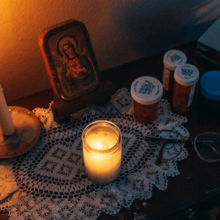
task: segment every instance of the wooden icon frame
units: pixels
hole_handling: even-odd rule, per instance
[[[89,36],[88,32],[85,26],[82,22],[71,19],[49,28],[41,32],[38,39],[38,42],[40,49],[55,96],[55,98],[61,98],[66,101],[70,101],[75,99],[81,96],[88,94],[93,91],[98,87],[100,80],[98,68],[97,63],[92,46]]]

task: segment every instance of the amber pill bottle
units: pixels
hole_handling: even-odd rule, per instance
[[[132,83],[131,88],[131,95],[133,99],[134,105],[134,118],[139,122],[143,124],[147,124],[151,123],[156,120],[159,103],[162,97],[163,93],[163,88],[161,82],[155,78],[150,76],[145,76],[138,78]]]
[[[190,64],[185,64],[178,66],[175,71],[174,77],[175,81],[174,83],[173,100],[172,104],[173,110],[179,113],[185,113],[189,111],[191,107],[196,86],[197,81],[198,83],[199,77],[199,70],[194,65]]]
[[[173,92],[174,84],[174,73],[177,66],[181,64],[185,64],[187,61],[187,56],[182,51],[178,50],[169,50],[164,54],[163,61],[164,66],[163,73],[163,87],[167,92],[172,93]]]

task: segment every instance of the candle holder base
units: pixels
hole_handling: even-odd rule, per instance
[[[40,135],[41,127],[39,119],[38,119],[34,113],[27,109],[21,107],[13,106],[9,106],[9,111],[11,115],[15,129],[15,131],[13,135],[9,136],[4,136],[0,126],[0,159],[7,159],[19,156],[23,154],[32,148],[37,141]]]

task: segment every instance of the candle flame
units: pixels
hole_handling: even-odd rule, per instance
[[[96,143],[96,145],[98,149],[102,149],[103,147],[103,145],[99,143]]]

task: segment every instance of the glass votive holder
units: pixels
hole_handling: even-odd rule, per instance
[[[194,65],[190,64],[185,64],[178,66],[175,71],[174,77],[175,81],[174,85],[173,98],[172,104],[174,111],[178,112],[179,113],[185,113],[189,111],[191,107],[192,101],[193,103],[193,98],[196,86],[197,81],[198,83],[199,77],[199,70]]]
[[[86,173],[88,177],[92,182],[100,184],[107,184],[114,181],[118,176],[120,172],[121,165],[122,151],[122,135],[120,129],[113,123],[109,121],[101,120],[93,122],[86,126],[82,133],[83,153],[84,164]]]
[[[159,103],[162,97],[163,93],[163,88],[161,82],[155,78],[150,76],[144,76],[138,78],[132,83],[131,88],[131,95],[133,99],[134,107],[134,118],[139,122],[143,124],[147,124],[151,123],[156,120]]]

